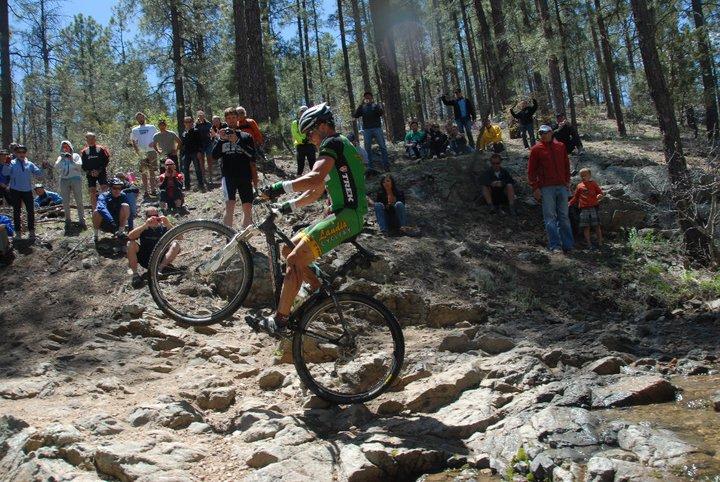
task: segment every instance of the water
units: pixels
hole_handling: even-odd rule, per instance
[[[681,475],[689,480],[720,482],[720,413],[713,411],[711,399],[713,394],[720,389],[720,374],[704,376],[680,377],[672,378],[672,383],[684,390],[676,402],[670,403],[640,406],[609,410],[600,412],[610,420],[619,419],[637,423],[642,422],[650,423],[653,427],[665,428],[674,432],[683,440],[696,446],[708,454],[700,454],[693,456]]]

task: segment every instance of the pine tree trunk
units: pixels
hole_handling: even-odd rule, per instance
[[[318,76],[321,86],[321,90],[323,94],[324,101],[329,102],[329,94],[327,86],[327,82],[325,76],[325,72],[322,65],[322,58],[319,39],[318,24],[318,16],[316,6],[316,0],[311,0],[314,34],[318,66]]]
[[[178,10],[179,4],[179,0],[170,0],[169,7],[171,20],[172,42],[173,73],[173,77],[176,105],[176,114],[178,135],[181,135],[183,131],[185,112],[184,81],[183,74],[182,61],[182,27]]]
[[[416,112],[418,121],[422,124],[424,124],[425,120],[423,109],[423,102],[421,92],[421,85],[419,77],[415,77],[413,84],[413,94]]]
[[[558,0],[554,0],[555,11],[558,28],[558,34],[560,38],[562,56],[563,60],[563,68],[566,84],[566,89],[568,94],[571,122],[573,126],[577,126],[576,108],[574,100],[572,84],[572,78],[570,72],[569,64],[566,47],[564,27],[561,18]]]
[[[235,78],[237,85],[238,101],[240,105],[244,104],[247,94],[246,89],[249,83],[248,76],[248,60],[246,48],[247,38],[247,30],[245,10],[245,0],[233,0],[233,15],[235,42],[235,53],[234,57],[235,67]]]
[[[346,87],[348,96],[349,106],[351,110],[355,108],[356,104],[355,103],[350,67],[348,51],[345,34],[346,36],[342,4],[342,0],[337,0],[337,15],[340,31],[340,37],[343,56],[343,62]],[[352,124],[352,130],[356,137],[358,135],[357,122],[353,117]]]
[[[459,0],[461,14],[463,22],[464,33],[468,48],[468,55],[470,58],[471,69],[475,90],[475,105],[478,106],[478,115],[482,118],[487,114],[487,108],[484,95],[481,86],[481,77],[476,52],[474,40],[469,23],[469,19],[467,15],[465,0]]]
[[[404,117],[399,80],[396,54],[391,11],[387,0],[368,0],[375,34],[375,46],[377,53],[379,67],[385,98],[385,118],[391,138],[395,142],[402,140],[404,136]]]
[[[562,88],[562,81],[559,66],[559,62],[555,53],[550,50],[548,57],[548,68],[551,91],[552,102],[554,110],[559,112],[563,112],[565,108],[564,94]],[[552,45],[555,44],[555,38],[550,18],[547,0],[537,0],[538,11],[541,17],[544,35],[548,45],[548,48],[552,50]]]
[[[690,194],[690,182],[679,129],[675,115],[673,103],[665,78],[656,43],[656,26],[654,13],[645,0],[631,0],[632,9],[637,31],[640,49],[649,90],[657,111],[663,133],[663,146],[672,188],[672,192],[681,231],[683,233],[686,251],[689,257],[696,261],[704,262],[712,258],[717,259],[717,254],[713,247],[713,240],[698,229],[694,213],[692,196]]]
[[[246,9],[247,37],[246,47],[248,58],[248,98],[246,102],[249,116],[259,121],[265,121],[269,120],[267,87],[261,18],[261,12],[259,0],[245,0]]]
[[[302,23],[302,13],[300,0],[296,0],[297,18],[298,41],[300,52],[303,83],[303,89],[306,106],[311,106],[310,93],[308,85],[307,57],[304,45],[304,39]]]
[[[628,65],[631,75],[634,76],[636,72],[636,68],[634,58],[634,51],[630,34],[630,27],[629,23],[625,17],[623,21],[624,38],[627,55]]]
[[[585,55],[580,56],[581,60],[581,67],[583,75],[583,80],[585,92],[584,95],[586,94],[588,98],[589,105],[594,105],[598,101],[596,94],[594,94],[591,85]]]
[[[615,119],[615,111],[610,93],[606,68],[601,53],[593,12],[589,2],[589,0],[586,0],[586,4],[585,4],[588,16],[588,23],[590,26],[593,45],[594,56],[598,67],[598,75],[600,79],[603,92],[603,97],[606,108],[607,116],[608,119]]]
[[[46,4],[45,0],[40,0],[40,17],[39,26],[40,46],[44,69],[43,86],[43,92],[45,107],[45,136],[47,152],[51,152],[54,150],[53,143],[52,102],[50,80],[51,79],[50,58],[50,49],[48,37],[48,31],[49,27],[46,14]]]
[[[500,87],[498,84],[498,75],[496,71],[498,64],[491,36],[490,30],[484,10],[482,0],[474,0],[474,4],[478,21],[478,27],[480,31],[480,36],[483,56],[483,60],[485,64],[488,89],[488,96],[495,112],[499,110],[499,97]]]
[[[461,30],[456,10],[452,11],[453,22],[456,33],[456,39],[460,54],[461,60],[461,64],[465,86],[465,90],[468,98],[473,99],[473,89],[470,80],[469,73],[467,67],[466,57],[463,45],[461,34]]]
[[[350,0],[354,27],[354,36],[357,47],[361,70],[364,91],[370,91],[371,89],[370,77],[367,58],[365,50],[365,44],[358,0]]]
[[[542,79],[540,71],[534,70],[532,75],[532,79],[534,87],[530,89],[535,92],[536,97],[542,99],[546,99],[547,97]],[[530,13],[525,0],[519,0],[519,6],[520,6],[522,22],[524,27],[528,32],[532,32],[535,30],[531,22]]]
[[[498,66],[497,71],[498,93],[500,97],[500,102],[504,106],[510,103],[513,95],[511,87],[512,71],[512,67],[510,55],[510,47],[506,38],[505,19],[503,12],[503,0],[490,0],[491,12],[497,57]]]
[[[265,77],[267,85],[267,106],[269,118],[273,121],[278,120],[280,116],[279,111],[279,106],[277,84],[273,59],[273,46],[275,37],[272,31],[272,26],[269,17],[269,4],[268,0],[261,0],[263,36],[265,40],[265,47],[264,51],[265,59]]]
[[[440,71],[442,83],[443,94],[449,94],[449,88],[447,74],[445,51],[444,47],[445,43],[443,39],[442,32],[439,19],[440,11],[438,0],[433,0],[432,4],[434,13],[434,22],[436,35],[435,36],[435,42],[438,47],[440,66]],[[441,112],[444,112],[444,108]]]
[[[698,47],[699,61],[704,92],[704,101],[706,113],[706,127],[709,138],[720,136],[720,127],[718,124],[718,107],[716,93],[716,81],[713,69],[713,60],[708,39],[704,14],[702,0],[691,0],[693,17],[694,21]]]
[[[309,39],[309,33],[307,17],[307,13],[306,0],[302,0],[302,16],[304,40],[304,45],[306,56],[306,65],[308,80],[308,87],[313,103],[314,103],[315,96],[313,72],[311,57],[311,53]]]
[[[10,65],[9,38],[9,15],[8,0],[0,0],[0,68],[1,72],[0,76],[1,104],[2,126],[2,147],[6,147],[13,141],[13,120],[12,97],[12,81]]]
[[[612,54],[612,50],[607,31],[601,11],[601,7],[600,0],[594,0],[597,21],[601,45],[605,63],[609,86],[614,108],[615,119],[617,124],[618,133],[622,136],[626,136],[627,134],[622,111],[620,93]]]

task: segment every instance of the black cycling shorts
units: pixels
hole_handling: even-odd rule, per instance
[[[221,185],[225,201],[231,200],[236,201],[236,191],[239,195],[240,199],[243,204],[248,203],[252,203],[254,196],[253,189],[251,181],[243,178],[222,177]]]
[[[137,254],[137,260],[140,265],[145,268],[148,269],[150,258],[152,254],[153,249],[145,249],[141,244]]]
[[[106,169],[102,169],[97,177],[91,176],[89,172],[86,176],[88,184],[88,187],[93,188],[98,184],[102,186],[108,184],[107,177],[107,173]]]

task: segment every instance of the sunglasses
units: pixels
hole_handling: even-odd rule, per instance
[[[122,189],[122,187],[120,186],[113,186],[111,189],[111,190],[116,191],[121,191]]]

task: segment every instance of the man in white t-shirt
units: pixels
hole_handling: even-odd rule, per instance
[[[140,169],[142,180],[145,200],[149,197],[148,188],[149,183],[152,196],[157,196],[157,182],[156,177],[158,169],[157,157],[157,153],[154,148],[154,144],[153,137],[158,131],[154,125],[146,124],[146,117],[141,111],[136,114],[138,125],[131,130],[131,140],[135,151],[140,158]]]

